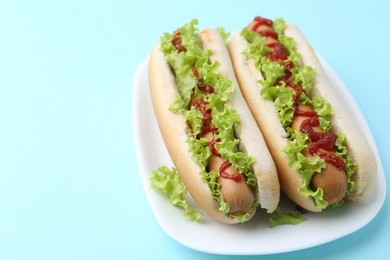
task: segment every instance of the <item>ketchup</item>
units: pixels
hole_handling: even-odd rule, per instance
[[[171,41],[172,44],[179,53],[183,51],[186,51],[186,48],[180,44],[182,44],[181,36],[179,31],[177,31],[172,35],[174,36],[172,40]]]
[[[221,155],[217,150],[215,147],[215,143],[218,142],[222,141],[221,140],[220,138],[216,139],[211,139],[213,140],[209,142],[209,146],[212,154],[218,157],[221,157]]]
[[[202,78],[200,78],[197,71],[195,66],[193,67],[192,68],[193,76],[194,74],[196,81],[197,79],[198,84],[199,84],[203,81]]]
[[[315,116],[310,117],[302,122],[300,129],[302,132],[308,134],[309,138],[312,142],[309,146],[309,154],[316,154],[323,159],[328,163],[333,165],[340,170],[345,170],[345,163],[337,156],[332,152],[334,148],[337,138],[336,134],[333,133],[315,132],[312,127],[319,126],[318,115],[313,115]]]
[[[283,61],[287,59],[288,57],[288,55],[285,48],[281,43],[277,42],[273,42],[273,43],[266,44],[266,46],[272,49],[274,49],[268,54],[268,58],[272,61]],[[276,31],[275,34],[277,34]]]
[[[277,40],[278,38],[278,34],[275,32],[271,30],[262,30],[257,32],[259,33],[259,34],[265,37],[269,37],[273,38]]]
[[[202,116],[201,136],[211,132],[214,136],[214,132],[218,130],[218,129],[215,125],[211,123],[212,119],[212,110],[206,107],[208,104],[206,100],[202,98],[194,100],[193,105],[201,112]],[[226,162],[222,163],[219,169],[220,176],[223,178],[230,179],[236,182],[241,182],[241,174],[231,174],[227,173],[227,169],[232,166],[229,161],[224,161]],[[193,74],[197,82],[197,86],[199,90],[207,94],[214,93],[214,87],[204,84],[194,65],[192,69]],[[180,32],[176,31],[173,35],[173,39],[171,41],[172,44],[179,53],[187,50],[182,44]],[[208,144],[210,148],[212,154],[220,158],[222,157],[218,150],[215,147],[215,143],[222,141],[220,138],[216,139],[213,138]]]
[[[214,92],[214,88],[208,85],[200,84],[198,84],[198,86],[199,90],[200,90],[206,93],[206,94],[210,94]]]
[[[258,16],[257,15],[254,19],[254,21],[256,21],[257,26],[254,30],[255,32],[258,26],[262,25],[266,25],[270,27],[273,25],[273,21],[269,19]]]
[[[211,123],[212,118],[211,109],[207,109],[207,102],[203,99],[198,99],[194,101],[194,106],[202,113],[203,117],[202,119],[201,134],[204,135],[210,132],[213,133],[218,129]]]
[[[300,129],[303,133],[307,134],[311,142],[309,146],[309,153],[313,155],[316,154],[326,162],[333,165],[340,170],[345,170],[345,164],[342,159],[337,156],[334,152],[337,136],[333,133],[317,132],[312,128],[320,126],[317,113],[313,111],[307,111],[299,110],[299,101],[302,94],[305,93],[304,89],[291,81],[292,71],[294,65],[292,61],[287,61],[288,55],[285,47],[279,41],[274,41],[265,45],[271,49],[267,56],[270,61],[276,61],[284,66],[284,75],[276,81],[275,85],[280,86],[283,82],[287,88],[291,88],[295,93],[293,101],[294,109],[294,116],[301,116],[308,117],[301,124]],[[260,17],[255,17],[254,21],[255,23],[253,27],[248,29],[255,32],[265,37],[270,37],[276,40],[278,39],[278,35],[271,27],[273,23],[271,20]],[[258,31],[257,30],[260,25],[265,25],[270,28]]]
[[[299,110],[297,107],[294,112],[294,115],[297,116],[312,117],[318,116],[317,115],[317,113],[312,111],[307,111]]]
[[[233,181],[240,182],[241,180],[241,175],[239,174],[233,174],[231,175],[226,172],[226,171],[231,165],[232,164],[228,161],[226,161],[220,166],[219,170],[220,174],[221,177],[233,180]]]

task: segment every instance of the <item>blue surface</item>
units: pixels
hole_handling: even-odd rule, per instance
[[[282,17],[299,26],[315,48],[335,70],[348,87],[366,117],[378,146],[385,172],[389,169],[389,136],[388,104],[390,97],[388,80],[390,36],[388,32],[390,28],[389,4],[384,1],[270,1],[238,1],[228,5],[226,1],[161,2],[139,1],[4,1],[0,4],[0,259],[200,259],[234,259],[239,258],[205,254],[189,249],[175,242],[160,229],[152,214],[141,185],[136,162],[131,119],[132,82],[136,68],[148,55],[153,45],[165,31],[172,31],[193,18],[198,18],[202,27],[224,26],[227,31],[241,30],[256,14],[271,18]],[[390,225],[388,201],[372,222],[352,235],[321,246],[296,252],[266,256],[261,259],[366,259],[388,252]]]

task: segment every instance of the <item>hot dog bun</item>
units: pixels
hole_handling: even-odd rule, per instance
[[[178,94],[175,76],[162,53],[160,42],[154,48],[151,54],[149,64],[149,84],[154,111],[166,146],[171,158],[184,184],[194,200],[204,212],[221,222],[232,224],[242,222],[231,216],[220,211],[216,201],[212,198],[209,185],[201,179],[200,173],[202,169],[200,165],[193,160],[187,140],[192,132],[182,115],[173,113],[168,109]],[[219,61],[218,71],[226,76],[234,86],[234,90],[227,102],[237,113],[240,117],[240,122],[234,126],[234,132],[239,140],[240,150],[253,157],[255,161],[252,166],[257,179],[257,185],[252,193],[258,200],[261,206],[269,212],[273,212],[279,203],[280,189],[275,166],[264,140],[243,98],[237,83],[226,46],[223,39],[217,31],[210,29],[200,31],[199,36],[205,48],[211,50],[210,61]],[[231,206],[238,207],[246,202],[235,201],[234,197],[237,193],[237,187],[233,187],[230,192],[229,182],[235,184],[229,179],[222,187],[225,193],[232,198],[224,199],[230,202]],[[250,219],[256,211],[251,208],[246,215],[245,221]]]
[[[298,190],[303,184],[302,178],[299,172],[293,169],[289,166],[287,154],[282,151],[287,144],[287,134],[282,124],[278,118],[278,113],[272,100],[263,99],[260,94],[263,87],[258,81],[264,79],[262,73],[256,68],[254,60],[243,54],[246,50],[248,42],[239,32],[232,34],[228,47],[238,80],[244,97],[257,122],[257,123],[263,134],[278,170],[279,178],[282,190],[290,199],[303,208],[313,212],[318,212],[322,210],[316,204],[312,197],[305,197]],[[301,54],[302,63],[310,66],[316,70],[315,80],[312,91],[312,95],[319,94],[332,106],[334,114],[332,118],[332,131],[344,133],[349,154],[357,165],[357,169],[352,178],[357,187],[354,191],[346,195],[345,201],[351,200],[354,201],[362,198],[365,190],[370,183],[376,170],[376,163],[374,155],[370,148],[367,141],[359,128],[344,105],[336,94],[327,77],[314,51],[297,27],[290,24],[286,24],[284,35],[294,38],[296,51]]]
[[[365,190],[370,183],[372,183],[372,179],[377,171],[377,167],[375,157],[366,139],[358,126],[347,110],[346,107],[337,95],[322,67],[317,56],[313,50],[313,49],[299,29],[294,24],[287,24],[285,32],[286,35],[294,38],[297,43],[296,47],[299,52],[302,53],[302,59],[303,63],[315,68],[317,72],[317,83],[316,88],[313,88],[313,94],[319,94],[331,103],[334,111],[333,123],[333,127],[335,131],[344,133],[347,137],[347,142],[352,156],[358,165],[357,175],[355,174],[354,179],[357,183],[357,190],[347,196],[349,200],[357,200],[362,197]]]

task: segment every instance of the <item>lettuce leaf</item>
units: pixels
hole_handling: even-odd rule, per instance
[[[191,128],[192,130],[192,136],[196,138],[196,137],[200,132],[201,134],[202,120],[203,116],[201,112],[197,109],[195,107],[191,107],[191,109],[187,110],[185,110],[182,112],[187,123]]]
[[[193,221],[198,222],[203,214],[193,209],[185,198],[187,190],[181,181],[178,173],[175,168],[170,169],[166,166],[162,166],[152,172],[152,175],[150,179],[151,187],[162,192],[167,195],[172,205],[185,210],[183,216]]]
[[[185,112],[187,106],[186,105],[184,101],[178,93],[175,98],[173,102],[171,103],[169,107],[169,111],[170,111],[176,114],[181,114]]]
[[[294,115],[294,104],[293,106],[294,100],[294,95],[295,95],[294,91],[290,88],[285,87],[284,84],[276,89],[278,89],[278,96],[274,98],[274,104],[276,108],[278,115],[278,117],[280,121],[284,127],[291,125]]]
[[[293,38],[286,36],[282,34],[280,34],[278,38],[279,42],[284,46],[287,52],[287,54],[298,53],[295,50],[295,40]]]
[[[319,118],[320,127],[325,131],[327,132],[330,130],[331,126],[331,119],[333,115],[333,113],[332,106],[320,96],[319,95],[315,95],[312,99],[311,105],[312,105]]]
[[[190,136],[186,141],[189,145],[189,152],[191,152],[193,160],[204,169],[207,167],[208,163],[208,159],[211,155],[211,151],[208,145],[208,140],[204,138],[198,139],[196,137]]]
[[[261,92],[261,96],[265,99],[269,100],[273,100],[276,108],[278,117],[283,126],[286,127],[290,125],[292,121],[294,114],[294,107],[293,105],[295,92],[290,88],[286,88],[284,82],[279,86],[262,87]]]
[[[301,86],[307,94],[308,93],[311,91],[314,80],[316,75],[316,70],[309,66],[304,66],[300,69],[296,69],[298,70],[294,73],[293,72],[292,81],[297,85],[301,85]]]
[[[336,145],[336,155],[337,155],[341,158],[342,158],[346,166],[345,170],[347,174],[348,180],[347,194],[349,194],[353,192],[357,189],[357,184],[353,180],[353,174],[357,171],[358,165],[354,162],[353,161],[351,157],[348,153],[348,150],[346,144],[346,138],[344,134],[338,132],[335,147]]]
[[[303,217],[298,211],[294,213],[290,213],[284,212],[278,207],[274,212],[272,217],[269,220],[268,226],[271,228],[284,224],[290,224],[295,225],[307,220],[307,218]]]
[[[226,31],[223,27],[218,27],[215,29],[219,32],[225,43],[227,45],[229,37],[230,37],[230,33]]]
[[[250,57],[255,57],[259,59],[254,59],[255,61],[255,65],[258,70],[260,70],[263,64],[268,63],[268,58],[264,56],[271,51],[270,50],[266,45],[265,38],[254,32],[250,31],[249,31],[245,28],[241,31],[241,35],[248,41],[248,43],[247,47],[243,54]]]
[[[265,79],[260,82],[263,86],[264,88],[268,88],[274,86],[277,80],[278,79],[284,75],[284,66],[277,62],[264,62],[261,67],[261,70],[264,78]]]
[[[209,54],[204,57],[200,57],[195,64],[195,66],[199,76],[203,79],[203,84],[213,86],[214,90],[214,96],[218,95],[221,100],[225,101],[229,98],[229,94],[233,92],[234,87],[229,79],[225,75],[218,73],[218,69],[220,65],[217,61],[211,63],[210,59]],[[191,69],[186,72],[192,74]]]
[[[283,35],[284,31],[286,27],[286,26],[285,22],[283,18],[278,18],[274,20],[272,26],[273,30],[279,34],[279,35]]]

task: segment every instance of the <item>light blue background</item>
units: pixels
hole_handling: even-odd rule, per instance
[[[132,83],[136,68],[148,55],[153,45],[165,31],[172,31],[193,18],[199,18],[201,28],[223,26],[229,31],[239,30],[257,15],[271,18],[282,17],[299,26],[317,51],[328,61],[348,87],[364,114],[375,138],[386,173],[389,168],[389,87],[390,5],[382,1],[234,1],[152,1],[3,1],[0,5],[0,259],[226,259],[225,256],[211,255],[191,250],[175,242],[159,227],[152,214],[141,185],[134,146],[131,115]],[[301,251],[264,257],[264,259],[331,259],[366,259],[389,252],[390,232],[389,206],[386,200],[384,207],[370,224],[352,235],[324,245]]]

